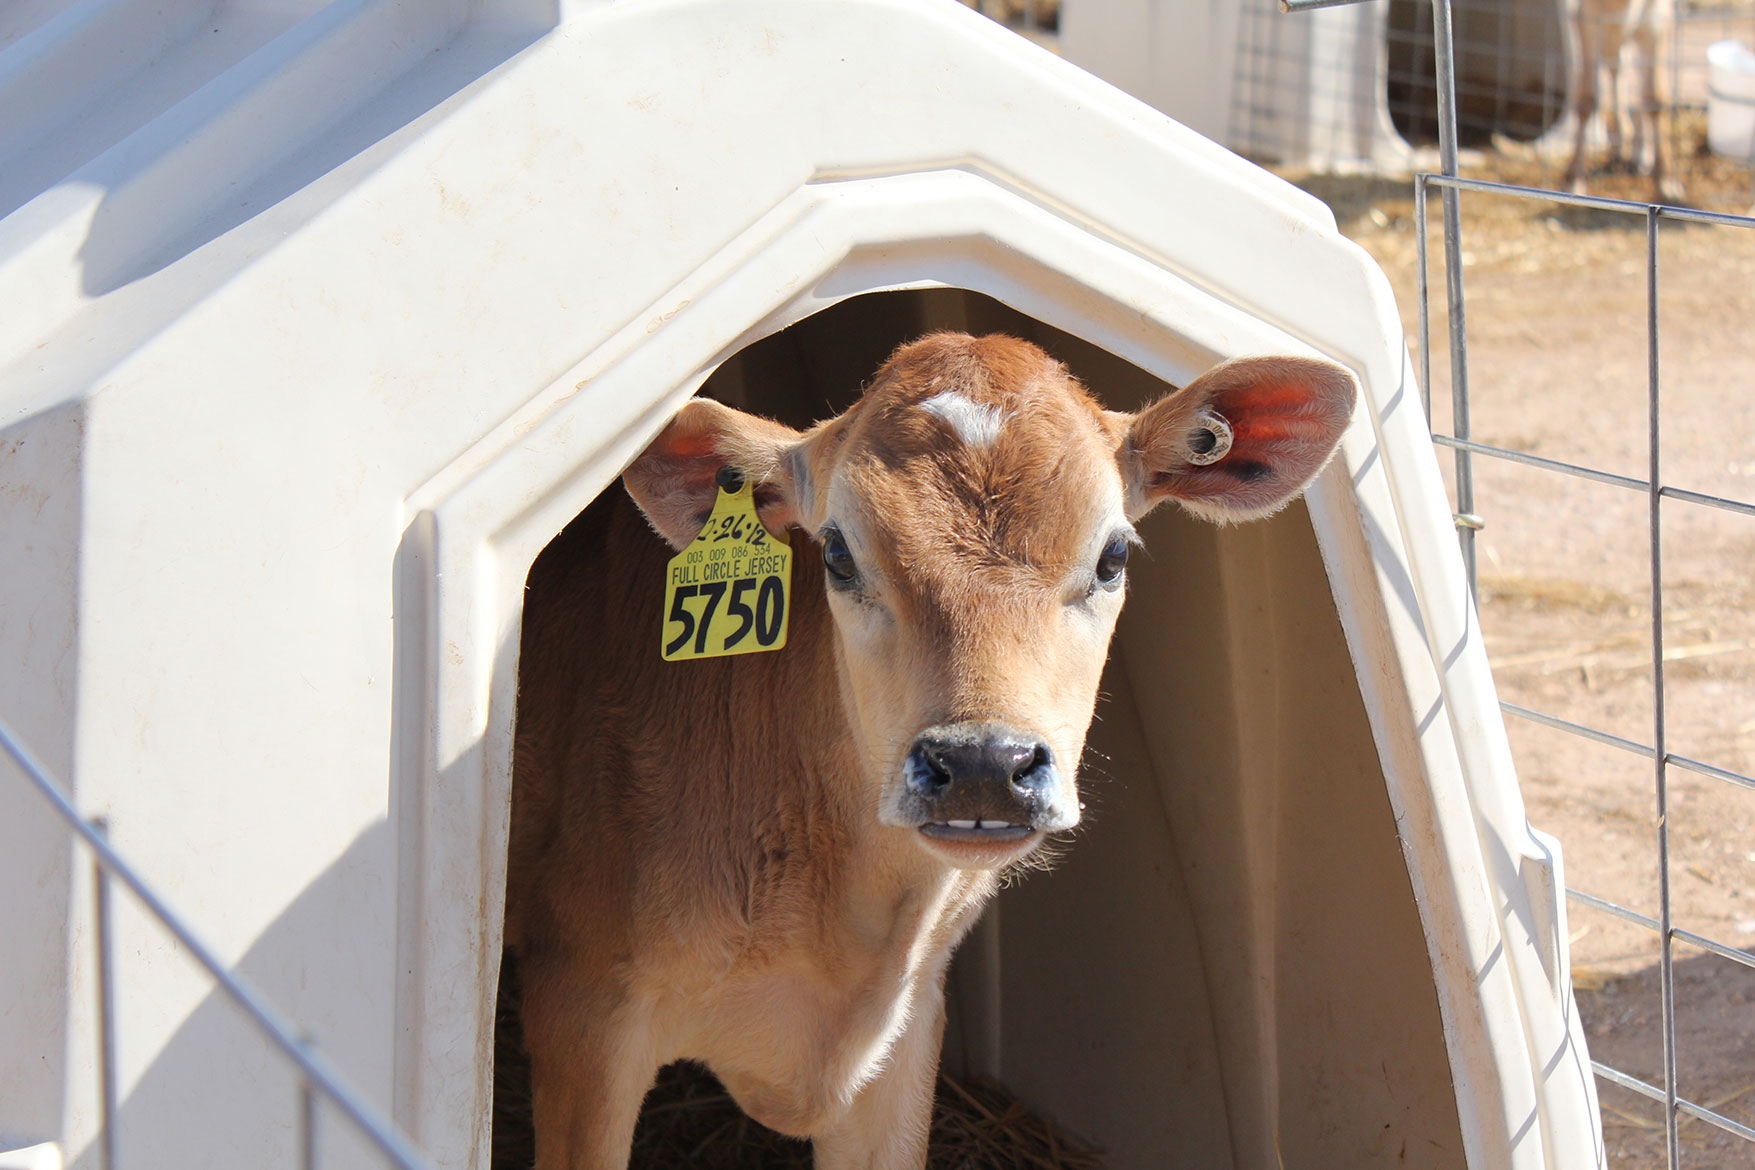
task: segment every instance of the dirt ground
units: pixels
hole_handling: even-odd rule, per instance
[[[1648,472],[1648,368],[1645,217],[1575,209],[1501,194],[1462,196],[1462,255],[1472,432],[1478,441],[1644,480]],[[1482,620],[1501,698],[1645,744],[1654,742],[1649,505],[1646,493],[1477,457],[1474,466]],[[1755,502],[1755,228],[1667,224],[1659,235],[1660,479],[1668,485]],[[1755,518],[1669,500],[1662,507],[1664,710],[1669,751],[1743,774],[1755,774]],[[1507,720],[1531,822],[1562,841],[1569,885],[1656,918],[1660,910],[1656,784],[1651,760],[1513,717]],[[1755,790],[1671,766],[1668,777],[1671,894],[1675,925],[1735,948],[1755,950]],[[1663,1083],[1657,934],[1575,901],[1570,908],[1574,979],[1593,1057],[1650,1083]],[[1679,1092],[1746,1124],[1755,1126],[1755,971],[1679,942],[1675,949]],[[1342,225],[1389,273],[1418,360],[1417,246],[1411,181],[1313,176],[1297,181],[1332,204]],[[1666,1166],[1660,1104],[1599,1081],[1611,1167],[1650,1170]],[[1435,193],[1429,210],[1434,421],[1441,433],[1452,428],[1440,208]],[[1713,210],[1748,211],[1751,174],[1695,153],[1684,156],[1691,200]],[[1680,1130],[1685,1167],[1755,1167],[1755,1146],[1696,1119]],[[1553,181],[1553,160],[1488,153],[1463,168],[1474,176],[1539,187]],[[1648,184],[1629,175],[1594,177],[1592,193],[1643,200]]]

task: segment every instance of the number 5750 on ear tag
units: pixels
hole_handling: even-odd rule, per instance
[[[712,514],[696,538],[668,562],[661,653],[668,662],[783,649],[787,635],[792,551],[786,541],[769,533],[758,518],[751,484],[723,475]],[[727,490],[726,479],[735,483],[735,490]]]

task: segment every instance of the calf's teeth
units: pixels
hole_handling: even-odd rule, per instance
[[[954,829],[975,829],[980,827],[980,822],[977,820],[950,820],[946,822],[948,826]]]

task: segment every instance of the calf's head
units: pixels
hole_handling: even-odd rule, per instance
[[[687,406],[625,474],[628,489],[658,532],[679,549],[696,535],[714,504],[718,468],[731,465],[754,483],[762,521],[775,533],[794,526],[814,541],[820,560],[801,544],[796,588],[824,588],[834,620],[843,699],[865,783],[881,824],[912,833],[924,849],[956,865],[979,869],[1008,864],[1080,819],[1075,774],[1125,588],[1134,521],[1167,498],[1219,524],[1266,516],[1299,492],[1329,458],[1351,413],[1355,381],[1341,366],[1305,358],[1247,358],[1228,362],[1134,415],[1103,410],[1062,366],[1031,344],[1007,337],[936,334],[899,348],[850,410],[803,433],[700,399]]]

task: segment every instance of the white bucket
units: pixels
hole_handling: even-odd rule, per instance
[[[1727,39],[1712,44],[1707,50],[1709,69],[1708,136],[1710,149],[1720,156],[1746,162],[1755,161],[1755,54],[1740,41]]]

